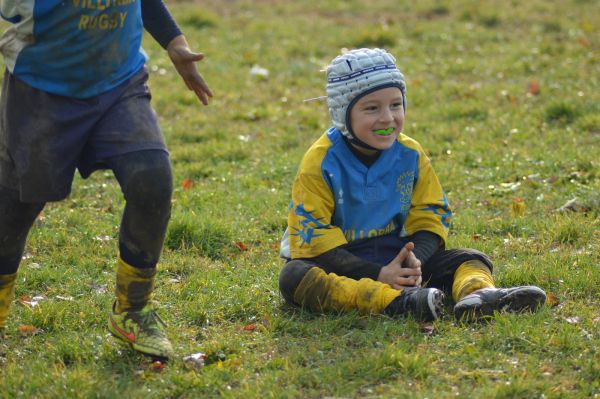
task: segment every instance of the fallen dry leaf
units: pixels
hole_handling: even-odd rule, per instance
[[[548,292],[547,295],[546,302],[549,306],[554,307],[558,306],[560,302],[557,296],[554,294],[550,292]]]
[[[588,207],[576,198],[573,198],[565,203],[564,205],[554,211],[559,212],[569,212],[567,211],[576,212],[585,212],[589,211],[589,207]]]
[[[587,39],[583,37],[582,37],[577,40],[577,41],[581,46],[585,47],[589,47],[590,45],[590,41]]]
[[[516,197],[515,199],[514,197],[511,206],[511,210],[513,217],[523,217],[525,213],[525,203],[524,199],[520,197]]]
[[[38,305],[39,301],[45,300],[47,298],[43,296],[36,296],[32,297],[28,295],[24,295],[20,297],[19,296],[18,301],[22,304],[28,306],[32,308],[36,307]]]
[[[235,245],[240,251],[247,251],[248,249],[248,247],[242,242],[236,242]]]
[[[30,325],[19,325],[17,329],[19,333],[25,336],[30,335],[34,335],[41,331],[37,327]]]
[[[539,93],[540,95],[540,82],[534,79],[535,80],[530,81],[528,85],[527,86],[527,93],[537,96]]]
[[[533,95],[538,95],[540,92],[540,85],[538,81],[536,80],[531,80],[528,85],[528,93],[529,93]]]
[[[540,368],[540,372],[544,373],[548,373],[552,371],[548,366],[545,365]]]
[[[257,327],[256,323],[252,323],[243,327],[242,331],[254,331],[258,328]]]
[[[166,363],[156,360],[151,365],[151,370],[154,371],[162,371],[165,367],[166,369]]]
[[[194,183],[191,179],[187,178],[182,181],[181,186],[183,189],[187,190],[193,187]]]

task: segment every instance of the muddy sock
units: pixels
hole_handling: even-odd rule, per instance
[[[314,311],[345,311],[356,310],[363,314],[374,313],[381,313],[401,292],[390,287],[389,285],[366,278],[356,280],[331,273],[327,273],[318,267],[313,267],[306,274],[298,286],[294,294],[294,302],[306,307]]]
[[[117,299],[115,310],[118,313],[130,310],[140,310],[149,302],[151,294],[153,290],[156,272],[156,268],[137,268],[128,264],[119,257],[118,260],[116,284],[116,289],[115,291]]]
[[[463,263],[458,267],[454,275],[454,279],[452,287],[452,296],[455,303],[467,295],[479,289],[486,288],[491,288],[495,287],[492,275],[489,269],[485,264],[478,260],[472,260]]]
[[[14,290],[17,273],[11,273],[13,274],[0,275],[0,328],[4,328],[6,324],[10,311],[11,306],[14,299],[15,294]]]

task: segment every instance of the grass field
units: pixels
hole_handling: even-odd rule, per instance
[[[329,0],[317,1],[167,1],[192,46],[207,55],[199,68],[216,94],[209,107],[203,108],[177,77],[163,50],[147,36],[145,40],[153,101],[169,146],[176,182],[173,213],[159,270],[156,294],[178,356],[166,365],[152,362],[116,342],[106,331],[106,316],[113,298],[116,247],[123,199],[111,172],[98,172],[86,181],[76,177],[70,199],[47,206],[32,229],[17,283],[17,297],[5,337],[0,343],[0,398],[198,398],[202,397],[343,398],[600,398],[600,65],[599,2],[594,0],[468,1]],[[377,316],[311,314],[285,305],[278,294],[278,241],[285,227],[291,183],[303,152],[330,125],[324,102],[302,102],[324,94],[324,66],[344,48],[382,46],[395,54],[409,86],[405,133],[417,139],[427,150],[455,213],[449,245],[479,249],[493,256],[497,285],[537,284],[549,292],[552,304],[534,315],[502,315],[490,324],[463,326],[448,318],[429,326]],[[200,351],[206,355],[204,367],[194,367],[182,359]],[[255,65],[267,71],[253,74]]]

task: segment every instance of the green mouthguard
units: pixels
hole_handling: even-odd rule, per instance
[[[387,129],[382,129],[374,130],[374,133],[381,136],[388,136],[392,134],[395,129],[392,127],[391,127]]]

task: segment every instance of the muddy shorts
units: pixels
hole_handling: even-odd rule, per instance
[[[17,79],[6,70],[0,100],[0,185],[19,191],[21,202],[45,202],[63,200],[70,192],[76,168],[84,179],[94,171],[106,168],[105,161],[112,157],[142,150],[167,150],[154,112],[150,105],[151,94],[146,84],[148,77],[146,70],[142,69],[130,79],[112,90],[92,98],[83,100],[59,96],[35,89]]]

